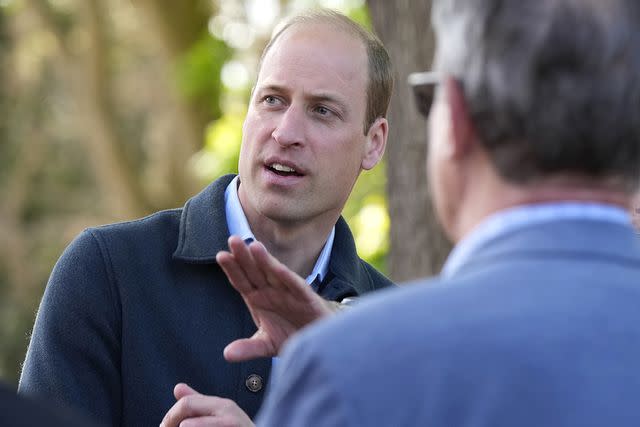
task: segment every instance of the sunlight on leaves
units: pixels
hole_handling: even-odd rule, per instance
[[[224,174],[229,173],[236,172],[240,147],[242,138],[242,125],[244,116],[236,114],[225,114],[219,119],[213,122],[207,129],[205,136],[205,145],[203,149],[195,155],[192,164],[193,169],[197,177],[205,182],[209,182]]]

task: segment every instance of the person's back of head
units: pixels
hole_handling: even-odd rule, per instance
[[[616,0],[604,2],[599,0],[434,0],[433,19],[438,41],[435,63],[438,72],[455,77],[461,84],[471,117],[478,135],[498,173],[508,181],[519,184],[535,183],[536,179],[559,175],[610,181],[629,192],[637,186],[640,166],[640,4],[635,0]]]

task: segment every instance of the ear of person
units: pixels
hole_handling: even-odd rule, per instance
[[[365,154],[364,155],[361,166],[365,170],[370,170],[380,161],[385,151],[388,134],[388,123],[386,118],[378,117],[370,127],[367,133],[366,138]]]

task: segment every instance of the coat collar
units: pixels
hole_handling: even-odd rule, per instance
[[[193,264],[216,264],[215,257],[220,250],[228,250],[227,242],[229,234],[226,218],[224,199],[224,191],[235,175],[226,175],[216,180],[187,202],[182,211],[179,228],[178,245],[173,255],[174,259]],[[333,300],[374,290],[375,287],[357,254],[354,239],[345,220],[341,216],[336,223],[335,238],[329,264],[329,271],[319,292],[323,297]]]
[[[544,257],[562,258],[567,257],[594,258],[605,258],[624,263],[630,262],[635,263],[640,263],[640,240],[631,226],[608,222],[582,219],[583,220],[556,220],[548,223],[537,225],[532,225],[504,235],[475,250],[465,263],[452,275],[463,274],[493,263],[519,258]]]
[[[179,228],[178,245],[173,255],[174,258],[189,263],[201,263],[205,264],[214,263],[216,254],[221,250],[228,250],[227,240],[229,236],[229,232],[226,219],[224,199],[224,191],[235,175],[225,175],[209,185],[201,192],[187,201],[182,211]]]
[[[338,300],[350,296],[359,295],[375,289],[363,266],[363,264],[357,254],[354,239],[346,222],[341,216],[337,222],[334,242],[329,264],[329,272],[319,292],[325,298],[329,300]]]

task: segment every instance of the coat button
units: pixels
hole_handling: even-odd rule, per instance
[[[262,389],[263,387],[263,381],[262,377],[256,374],[252,374],[247,377],[247,378],[245,382],[246,387],[252,392],[256,393]]]

